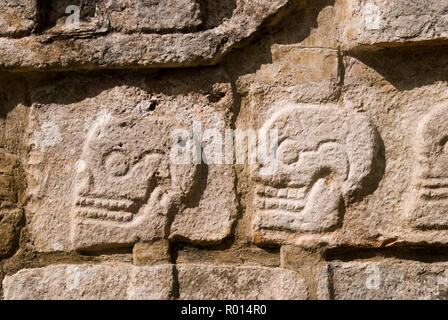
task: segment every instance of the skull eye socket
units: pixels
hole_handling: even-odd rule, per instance
[[[129,162],[125,154],[119,151],[114,151],[107,155],[107,156],[104,163],[106,170],[110,175],[115,176],[124,176],[129,170]]]
[[[298,161],[299,155],[299,151],[297,146],[291,141],[287,142],[285,142],[281,144],[278,150],[279,158],[280,160],[283,164],[290,165]]]

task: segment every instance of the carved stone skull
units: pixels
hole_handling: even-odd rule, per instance
[[[413,207],[411,211],[411,216],[417,227],[432,228],[448,227],[448,126],[448,104],[443,104],[434,108],[420,123],[417,134],[417,144],[418,166],[416,173],[412,199]]]
[[[170,132],[179,126],[166,118],[124,118],[101,115],[89,132],[79,161],[74,203],[74,225],[72,236],[75,248],[129,244],[139,240],[151,240],[164,237],[170,220],[170,212],[191,189],[197,172],[195,165],[175,165],[170,163],[169,153],[170,147]]]
[[[263,135],[269,137],[269,130],[277,130],[278,134],[277,158],[279,163],[276,172],[270,175],[258,174],[264,165],[259,165],[254,176],[257,185],[255,197],[255,206],[258,213],[254,229],[278,230],[292,232],[320,232],[331,231],[340,223],[344,207],[344,198],[363,188],[363,184],[372,172],[373,161],[378,151],[374,129],[366,119],[359,115],[354,115],[335,106],[320,106],[291,104],[276,112],[262,127]]]

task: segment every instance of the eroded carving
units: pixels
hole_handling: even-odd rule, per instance
[[[0,257],[11,255],[16,247],[23,221],[23,211],[21,207],[24,188],[24,182],[23,171],[21,167],[19,159],[14,155],[7,152],[4,149],[0,148]]]
[[[263,166],[259,166],[254,176],[257,185],[254,204],[258,213],[254,228],[259,231],[263,229],[293,232],[309,232],[314,233],[334,230],[340,224],[344,208],[344,199],[349,200],[355,194],[362,193],[373,171],[374,163],[378,150],[374,128],[364,117],[350,113],[334,106],[295,105],[291,104],[276,113],[263,126],[262,131],[267,132],[272,129],[278,130],[278,144],[277,156],[279,163],[277,172],[272,175],[264,176],[258,173]]]
[[[198,170],[196,165],[175,165],[169,162],[170,132],[176,128],[176,124],[166,118],[157,117],[137,118],[122,118],[102,113],[88,134],[78,166],[74,205],[74,225],[72,236],[76,248],[128,244],[140,240],[151,240],[165,237],[171,221],[173,212],[192,187]]]
[[[448,121],[448,105],[444,104],[436,107],[433,111],[423,118],[418,129],[417,136],[417,153],[418,161],[417,168],[414,180],[414,189],[411,213],[411,219],[416,227],[423,228],[444,228],[448,227],[448,133],[447,125]]]

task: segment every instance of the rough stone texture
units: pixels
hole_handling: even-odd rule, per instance
[[[253,178],[257,184],[254,202],[257,212],[254,224],[255,233],[254,237],[257,242],[261,238],[272,238],[276,242],[280,237],[274,231],[281,231],[303,233],[319,233],[332,231],[340,225],[345,205],[343,200],[365,191],[363,190],[371,177],[375,159],[379,153],[374,129],[365,118],[351,115],[333,106],[291,105],[273,107],[279,109],[266,121],[261,130],[266,137],[271,130],[278,130],[279,143],[277,153],[279,160],[275,173],[266,175],[262,170],[271,170],[272,164],[266,165],[261,164],[255,171]],[[271,232],[264,234],[264,228]]]
[[[170,161],[171,133],[176,129],[187,128],[190,135],[193,122],[201,123],[204,129],[217,126],[223,128],[229,120],[229,107],[232,103],[232,93],[218,70],[197,75],[195,84],[203,85],[204,92],[200,94],[191,93],[191,84],[183,82],[182,77],[168,79],[165,83],[145,82],[144,78],[124,76],[121,80],[112,77],[100,87],[91,87],[96,80],[69,77],[58,84],[36,88],[32,94],[34,100],[26,133],[30,152],[27,158],[28,190],[27,216],[30,221],[30,230],[35,246],[43,251],[63,251],[71,248],[93,250],[128,247],[137,242],[171,238],[179,238],[197,243],[216,243],[229,236],[236,212],[233,167],[216,165],[175,164]],[[218,95],[219,99],[210,99],[208,95]],[[67,87],[78,92],[64,92]],[[216,196],[220,196],[220,202],[215,201]],[[70,101],[76,95],[76,101]]]
[[[5,278],[0,294],[5,298],[82,298],[233,299],[374,299],[445,299],[448,237],[448,147],[448,60],[447,23],[448,5],[447,1],[375,0],[191,0],[111,1],[76,0],[20,1],[4,1],[0,21],[0,278]],[[268,143],[279,162],[272,175],[264,175],[270,167],[261,156],[236,162],[237,144],[224,138],[238,131],[254,136],[242,145],[263,147],[263,133],[277,128],[280,144]],[[195,151],[180,162],[173,161],[172,154],[197,140]],[[77,13],[66,11],[69,4],[79,7],[79,28],[67,27],[66,22]],[[185,136],[173,135],[178,128]]]
[[[0,5],[2,9],[0,15],[0,37],[19,37],[29,35],[35,27],[37,16],[37,7],[36,0],[1,0]]]
[[[345,46],[350,49],[374,47],[388,47],[406,44],[414,45],[426,41],[443,43],[447,43],[448,39],[448,1],[444,0],[429,0],[425,1],[403,0],[397,0],[393,1],[385,0],[346,0],[347,15],[346,26],[344,32],[344,36]]]
[[[447,299],[447,263],[425,263],[419,262],[388,259],[380,261],[352,262],[343,263],[339,262],[331,263],[332,277],[332,281],[335,299],[347,300],[384,299],[404,300],[411,299],[425,300],[430,299]]]
[[[3,281],[4,298],[8,300],[68,300],[72,299],[93,300],[143,299],[147,300],[158,299],[169,299],[172,288],[173,274],[173,268],[170,264],[151,267],[136,267],[125,264],[116,264],[90,265],[58,265],[35,269],[24,269],[12,276],[6,277]]]
[[[0,257],[3,257],[12,254],[17,244],[19,234],[22,224],[23,216],[23,212],[20,206],[20,199],[23,195],[24,188],[23,183],[23,174],[20,162],[17,157],[0,149],[0,233]]]
[[[133,250],[133,263],[138,266],[145,265],[165,264],[171,261],[169,243],[167,240],[162,240],[151,243],[138,243],[134,245]]]
[[[308,299],[308,291],[304,279],[299,276],[295,271],[280,269],[257,267],[216,266],[210,265],[183,265],[178,265],[180,299],[191,299],[195,300],[210,299],[223,299],[227,300],[238,299],[263,300],[270,299],[283,299],[287,300],[294,299]]]
[[[92,8],[94,21],[81,24],[79,29],[66,29],[63,18],[55,29],[51,29],[46,33],[15,40],[0,38],[0,53],[3,58],[0,63],[2,67],[10,69],[40,69],[44,68],[61,69],[72,67],[89,68],[93,66],[110,67],[172,67],[205,65],[214,63],[233,47],[256,32],[265,20],[276,14],[279,10],[287,5],[288,0],[260,0],[255,4],[250,0],[235,1],[236,6],[229,18],[224,18],[219,25],[210,29],[187,33],[172,32],[164,33],[164,30],[168,31],[188,25],[197,25],[195,1],[183,1],[186,5],[182,6],[186,17],[172,17],[171,12],[180,12],[176,9],[170,10],[170,19],[157,19],[154,26],[149,26],[144,22],[152,16],[144,15],[146,19],[137,18],[133,28],[139,31],[150,31],[145,35],[129,35],[119,32],[113,32],[103,36],[96,34],[108,31],[107,22],[102,21],[108,14],[107,8],[102,8],[105,13],[97,12],[100,8]],[[128,3],[123,10],[112,5],[111,11],[112,25],[118,30],[128,31],[131,27],[124,22],[139,9],[133,7],[133,3]],[[148,7],[144,10],[156,16],[159,9],[163,14],[168,7],[159,6]],[[95,7],[106,7],[101,2]],[[182,4],[176,1],[174,7]],[[194,14],[188,9],[191,5]]]

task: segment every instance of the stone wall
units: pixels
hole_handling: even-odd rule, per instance
[[[448,0],[127,0],[0,0],[0,143],[0,298],[11,299],[442,299],[448,298],[448,37]],[[277,165],[272,173],[262,157],[238,159],[238,146],[262,146],[262,134],[278,133]],[[173,149],[192,150],[184,162],[173,162]],[[173,139],[174,132],[189,132],[187,137]],[[248,134],[247,139],[233,139],[240,132]],[[250,132],[259,132],[252,142]]]

